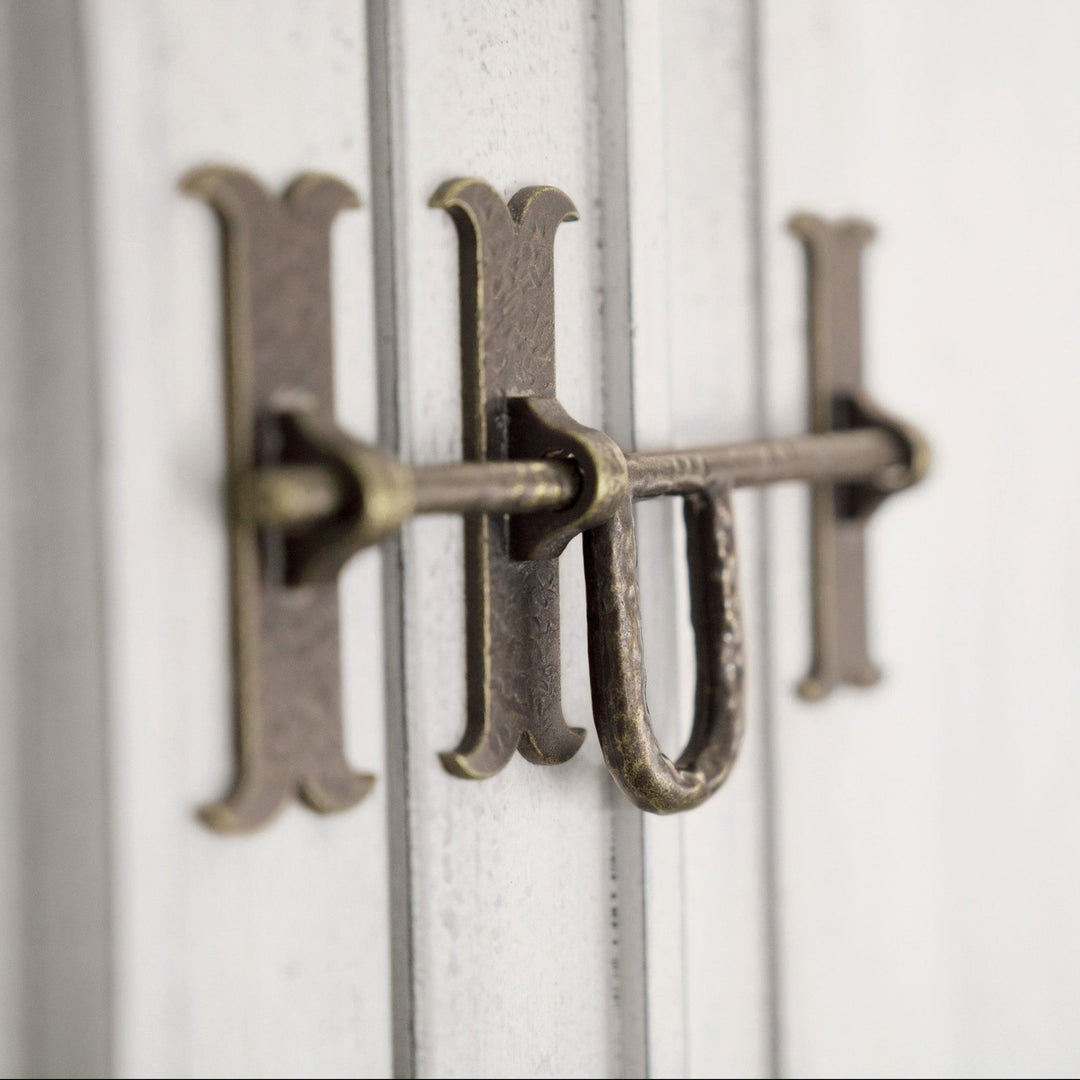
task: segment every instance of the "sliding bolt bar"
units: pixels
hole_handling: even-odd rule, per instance
[[[911,450],[894,432],[879,428],[865,429],[750,441],[683,450],[633,452],[626,454],[631,498],[638,500],[691,493],[712,482],[742,487],[797,481],[812,483],[864,483],[886,491],[902,485],[898,477],[909,469]],[[472,462],[413,466],[410,470],[413,514],[529,514],[562,510],[572,505],[580,492],[580,474],[571,460]],[[329,466],[277,465],[253,470],[244,481],[246,512],[254,525],[291,529],[313,526],[344,511],[346,487]],[[368,446],[368,454],[380,454]]]

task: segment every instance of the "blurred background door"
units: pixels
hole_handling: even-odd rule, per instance
[[[0,10],[0,1074],[61,1076],[1073,1076],[1080,1062],[1080,785],[1080,745],[1078,425],[1071,418],[1080,384],[1080,7],[999,0],[597,0],[303,0],[7,0]],[[728,787],[687,817],[642,820],[609,781],[593,736],[567,766],[539,769],[519,758],[484,784],[451,779],[437,763],[465,726],[461,521],[428,518],[352,564],[342,579],[346,735],[351,761],[380,775],[376,793],[352,812],[324,819],[293,805],[258,835],[224,838],[200,826],[194,810],[225,791],[232,771],[224,478],[221,267],[217,228],[207,207],[179,193],[181,174],[210,162],[247,168],[275,190],[309,169],[341,175],[365,202],[333,226],[337,414],[353,431],[419,463],[460,457],[457,248],[451,220],[426,202],[446,178],[476,174],[507,195],[532,182],[563,187],[582,213],[556,241],[558,396],[573,416],[641,449],[796,432],[806,427],[805,275],[785,222],[796,211],[867,216],[881,229],[865,263],[867,376],[878,400],[926,429],[937,457],[929,480],[884,510],[870,530],[870,632],[884,682],[807,706],[793,692],[809,660],[808,493],[796,487],[736,495],[750,669],[748,742]],[[661,739],[674,752],[691,717],[693,663],[678,508],[660,503],[639,508],[649,700]],[[562,557],[564,705],[571,722],[591,729],[580,545]]]

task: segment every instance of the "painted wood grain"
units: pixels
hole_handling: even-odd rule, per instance
[[[635,446],[646,449],[748,438],[760,433],[756,307],[754,44],[750,4],[670,4],[634,2],[625,6],[627,157],[626,174],[629,226],[627,313],[630,401],[623,407]],[[770,1069],[769,929],[765,837],[767,801],[763,765],[764,614],[757,554],[761,541],[758,498],[741,492],[736,510],[750,673],[747,736],[733,777],[710,803],[686,816],[643,819],[648,1059],[651,1076],[769,1075]],[[667,753],[677,755],[688,735],[695,680],[680,504],[670,501],[637,506],[650,710]]]
[[[223,414],[221,272],[217,226],[206,206],[180,195],[176,181],[191,167],[220,162],[249,169],[275,190],[306,169],[339,174],[366,197],[369,187],[365,30],[362,6],[343,0],[309,3],[88,3],[79,7],[85,50],[100,419],[109,736],[113,1070],[122,1075],[385,1075],[390,1066],[390,997],[385,780],[355,812],[324,819],[294,804],[262,833],[234,838],[212,834],[195,821],[195,808],[226,790],[232,769],[225,530],[223,526]],[[338,414],[360,436],[374,436],[376,395],[369,212],[343,214],[333,233]],[[346,741],[351,760],[383,773],[382,657],[378,555],[350,567],[343,581]]]
[[[1076,855],[1076,607],[1075,390],[1080,87],[1070,49],[1080,18],[1071,4],[851,3],[474,2],[51,2],[0,7],[0,248],[0,489],[0,707],[14,720],[0,726],[0,1073],[144,1075],[641,1075],[1073,1075],[1080,1056],[1071,1010],[1080,990],[1080,863]],[[574,416],[641,447],[794,432],[805,427],[804,269],[783,221],[795,210],[867,214],[883,227],[867,261],[869,383],[884,404],[925,424],[939,455],[927,486],[884,511],[871,531],[871,631],[887,682],[806,707],[791,692],[809,657],[806,493],[739,494],[736,506],[751,663],[749,739],[730,785],[685,819],[640,819],[611,785],[593,737],[568,766],[542,770],[517,759],[486,784],[451,779],[436,760],[465,726],[461,521],[435,518],[409,526],[400,545],[356,560],[342,583],[349,756],[382,774],[377,794],[352,814],[322,820],[295,806],[256,838],[227,840],[201,830],[192,811],[227,787],[231,768],[218,238],[210,213],[175,188],[184,170],[213,161],[245,166],[276,188],[306,168],[335,172],[357,186],[370,208],[343,216],[334,229],[338,413],[352,429],[421,462],[460,457],[457,243],[449,218],[425,203],[447,177],[480,174],[506,195],[531,182],[563,186],[583,212],[556,240],[559,397]],[[656,503],[638,513],[650,703],[665,747],[677,749],[690,715],[693,673],[677,507]],[[562,559],[564,699],[570,721],[591,730],[579,545]]]
[[[790,692],[809,659],[805,494],[782,490],[771,501],[772,563],[784,1076],[1072,1075],[1080,1058],[1074,1006],[1080,995],[1080,859],[1076,845],[1079,675],[1073,662],[1080,577],[1072,550],[1080,522],[1074,489],[1079,440],[1070,412],[1080,386],[1077,370],[1080,221],[1080,92],[1073,47],[1080,29],[1080,9],[1065,3],[815,3],[769,3],[764,17],[765,212],[770,419],[780,429],[804,417],[803,267],[783,222],[793,210],[864,214],[881,227],[867,258],[866,374],[878,399],[926,427],[937,454],[925,488],[886,508],[870,530],[871,643],[886,679],[871,691],[840,692],[818,706],[801,705]]]
[[[103,695],[98,524],[99,467],[86,221],[87,189],[76,10],[69,2],[0,6],[0,525],[0,980],[0,1075],[102,1075],[108,1064],[110,959],[106,733]]]
[[[417,1076],[618,1075],[622,1070],[619,880],[613,871],[612,790],[593,735],[572,762],[557,768],[538,768],[517,757],[497,777],[481,783],[464,782],[443,772],[436,754],[455,745],[465,724],[461,521],[431,519],[408,526],[402,545],[405,592],[404,659],[411,895],[411,1028],[405,1049]],[[414,461],[449,461],[461,457],[457,242],[450,217],[426,206],[437,185],[452,177],[474,175],[488,180],[507,198],[525,184],[546,183],[565,189],[582,212],[582,221],[561,227],[556,243],[557,393],[564,406],[581,422],[602,427],[602,339],[595,11],[578,3],[507,5],[403,3],[386,6],[391,146],[393,245],[404,255],[394,290],[400,451]],[[580,548],[575,542],[562,558],[563,700],[569,723],[591,729]]]

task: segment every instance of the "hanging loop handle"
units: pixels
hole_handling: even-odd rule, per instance
[[[742,624],[737,582],[730,484],[709,483],[684,497],[691,604],[697,659],[697,681],[693,729],[684,751],[674,763],[660,748],[651,725],[646,699],[637,573],[636,538],[631,499],[624,498],[613,518],[583,535],[588,625],[588,644],[594,718],[605,761],[616,782],[640,809],[662,814],[686,811],[707,800],[725,781],[737,755],[744,725],[743,687],[744,675]]]

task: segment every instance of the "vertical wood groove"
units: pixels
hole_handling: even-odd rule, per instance
[[[385,643],[388,813],[389,834],[393,1063],[395,1077],[414,1077],[416,1064],[413,920],[414,912],[411,837],[411,804],[409,794],[409,747],[405,669],[405,629],[403,613],[404,551],[400,538],[382,545]],[[373,234],[380,444],[395,453],[401,450],[401,356],[404,328],[399,302],[399,266],[395,243],[397,231],[397,184],[394,136],[395,109],[392,8],[387,0],[367,0],[368,61],[371,155]]]
[[[765,891],[765,926],[767,1017],[767,1054],[768,1076],[784,1076],[781,1011],[782,1006],[779,873],[777,839],[778,818],[775,741],[777,736],[774,700],[776,690],[771,648],[774,581],[769,572],[771,561],[771,519],[768,492],[763,489],[754,495],[760,526],[757,560],[762,592],[756,615],[760,622],[759,640],[764,644],[757,661],[761,668],[759,713],[763,727],[760,762],[763,829],[762,869]],[[758,4],[750,3],[748,19],[747,66],[748,99],[750,104],[750,249],[753,304],[753,350],[756,381],[754,407],[759,432],[769,434],[767,319],[767,302],[765,288],[765,151],[764,124],[762,15]]]
[[[108,696],[112,931],[111,1071],[124,1075],[387,1075],[391,1038],[385,786],[351,813],[322,817],[294,805],[252,837],[222,838],[199,825],[194,810],[226,782],[232,764],[222,383],[223,290],[218,231],[211,212],[178,190],[181,175],[209,161],[243,166],[278,192],[302,171],[337,174],[367,197],[369,186],[364,9],[354,0],[321,0],[269,9],[252,2],[190,5],[171,0],[131,4],[94,1],[79,6],[87,64],[87,135],[92,168],[93,292],[101,430],[106,692]],[[369,437],[375,426],[370,260],[371,212],[365,209],[336,221],[331,241],[334,285],[335,410],[345,425]],[[341,583],[345,736],[359,762],[383,757],[383,653],[375,559],[350,566]]]
[[[607,4],[601,0],[596,7],[598,20],[597,69],[601,206],[603,307],[603,345],[602,364],[603,410],[606,429],[623,447],[634,447],[634,366],[633,362],[629,167],[629,130],[625,0]],[[618,975],[615,989],[620,1027],[618,1076],[633,1077],[650,1076],[646,901],[644,875],[644,837],[642,815],[613,789],[610,795],[613,851],[612,895],[618,899],[620,925],[613,959]]]
[[[83,41],[79,5],[55,2],[6,7],[4,14],[11,111],[13,242],[9,247],[13,310],[6,317],[17,340],[7,352],[17,410],[9,446],[14,466],[9,515],[14,526],[12,620],[13,638],[10,712],[4,719],[16,728],[18,855],[15,871],[21,896],[20,1065],[11,1075],[106,1075],[112,1070],[112,930],[110,916],[109,772],[102,627],[99,404],[92,276],[91,186]]]

